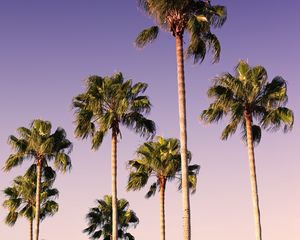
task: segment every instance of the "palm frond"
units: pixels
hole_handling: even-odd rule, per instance
[[[215,27],[219,28],[219,27],[223,26],[227,19],[227,8],[223,6],[217,5],[213,6],[210,6],[209,12],[210,17],[209,19],[212,26]]]
[[[21,154],[23,153],[23,154],[25,153],[28,146],[28,142],[27,140],[23,138],[19,139],[16,137],[12,135],[11,136],[10,135],[8,139],[8,143],[12,148],[12,149]]]
[[[157,188],[157,184],[155,181],[150,187],[148,192],[146,193],[145,197],[148,198],[149,198],[155,195]]]
[[[52,216],[56,213],[58,212],[59,208],[59,207],[58,203],[52,200],[48,200],[50,201],[45,202],[42,207],[41,210],[40,216],[41,220],[43,220],[48,216]]]
[[[92,149],[98,149],[100,147],[107,132],[107,130],[101,131],[102,130],[97,130],[99,131],[96,131],[92,138]]]
[[[132,112],[128,113],[123,116],[122,123],[123,124],[128,128],[133,130],[137,133],[141,135],[142,137],[151,138],[155,135],[156,129],[155,124],[153,121],[146,118],[141,114],[137,112]]]
[[[197,175],[199,174],[200,166],[201,165],[195,164],[193,165],[189,165],[188,168],[188,186],[190,190],[191,188],[191,192],[193,195],[196,191],[197,181]],[[178,180],[178,190],[181,190],[182,188],[182,179],[180,174],[180,178]]]
[[[94,132],[95,128],[94,123],[90,121],[92,121],[93,113],[91,110],[81,109],[81,110],[77,112],[75,123],[76,124],[75,133],[76,137],[86,138],[92,134]]]
[[[151,43],[157,38],[159,31],[159,30],[158,26],[153,26],[151,27],[146,29],[141,32],[137,37],[135,41],[135,43],[137,47],[142,48],[149,43]]]
[[[72,167],[71,159],[69,155],[65,153],[61,152],[60,152],[56,154],[54,162],[54,167],[58,170],[62,172],[70,171]]]
[[[125,233],[124,238],[126,240],[135,240],[135,238],[132,234],[128,233]]]
[[[10,226],[13,226],[16,222],[18,218],[18,213],[13,211],[12,212],[8,212],[10,213],[6,216],[5,221],[5,223]]]
[[[272,81],[265,86],[264,91],[260,99],[259,100],[268,107],[279,107],[280,105],[284,105],[286,104],[288,99],[287,94],[287,84],[285,80],[281,77],[280,76],[276,76]]]
[[[200,117],[200,119],[207,123],[217,122],[222,119],[226,112],[225,112],[223,107],[218,105],[214,103],[210,105],[209,108],[203,111]]]
[[[238,121],[233,121],[228,124],[223,131],[221,137],[222,140],[227,140],[229,136],[233,135],[236,131],[239,123],[241,122],[237,120]]]
[[[22,165],[23,162],[25,157],[23,154],[10,154],[7,160],[6,161],[4,166],[3,169],[5,172],[9,171],[14,167],[21,165]]]
[[[131,172],[129,176],[127,187],[127,191],[132,190],[138,190],[145,186],[147,184],[149,177],[147,173],[138,171],[140,172]]]
[[[212,52],[213,56],[212,62],[215,63],[219,61],[221,52],[221,45],[218,39],[215,34],[209,33],[204,37],[207,39],[208,47],[208,49]]]
[[[206,55],[207,50],[205,41],[204,41],[196,36],[192,36],[188,46],[186,50],[186,57],[188,58],[192,58],[194,59],[194,63],[200,62],[201,63],[204,59]]]
[[[260,126],[256,125],[252,125],[252,131],[251,129],[252,133],[252,140],[255,146],[259,144],[261,140],[261,137],[262,135]],[[242,129],[242,140],[247,143],[247,134],[245,124],[243,124]]]
[[[51,132],[52,125],[51,124],[49,121],[44,121],[40,119],[36,119],[32,121],[30,126],[31,126],[33,133],[36,132],[38,135],[48,137],[46,136],[50,136]]]
[[[278,108],[271,110],[268,111],[261,121],[262,127],[270,131],[274,131],[278,130],[282,125],[285,133],[293,128],[294,119],[294,116],[293,111],[285,107],[278,107]]]

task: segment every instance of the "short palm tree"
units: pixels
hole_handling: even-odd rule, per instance
[[[52,127],[50,121],[37,120],[33,120],[29,128],[21,127],[17,129],[19,136],[19,138],[15,136],[11,135],[8,141],[14,151],[7,159],[4,167],[4,171],[8,171],[17,166],[22,164],[24,160],[33,160],[36,165],[36,171],[37,179],[36,187],[37,189],[36,193],[35,232],[35,240],[39,240],[39,227],[41,210],[40,212],[41,198],[41,180],[43,167],[48,165],[51,160],[54,160],[54,167],[62,173],[71,168],[71,161],[69,155],[72,149],[72,144],[66,137],[66,132],[61,128],[57,128],[55,132],[51,134],[51,129]]]
[[[183,41],[184,33],[188,33],[190,37],[189,43],[186,49],[186,56],[194,58],[194,63],[202,62],[206,55],[207,51],[211,50],[213,55],[213,62],[219,61],[221,48],[218,38],[211,32],[211,28],[217,28],[223,25],[227,17],[226,8],[222,6],[212,6],[209,0],[204,1],[200,0],[139,0],[140,7],[149,15],[152,17],[157,25],[144,30],[138,36],[135,42],[138,47],[143,47],[148,43],[156,39],[160,28],[170,33],[175,37],[176,46],[178,92],[179,119],[180,131],[181,150],[182,166],[182,180],[184,235],[185,240],[191,240],[190,211],[190,206],[188,182],[187,155],[186,106],[185,80],[184,73]]]
[[[35,167],[35,163],[24,176],[19,176],[15,178],[11,187],[7,187],[4,191],[4,193],[7,199],[3,202],[3,206],[8,209],[8,213],[5,219],[5,223],[13,227],[19,216],[27,218],[29,222],[29,239],[33,240],[33,221],[35,217],[36,187],[36,173],[32,171]],[[41,209],[40,219],[41,221],[48,216],[54,215],[58,210],[58,204],[55,200],[58,196],[58,190],[52,187],[55,177],[55,173],[50,167],[46,167],[42,174],[41,189],[41,201],[40,199]]]
[[[92,207],[86,217],[88,221],[88,227],[82,231],[89,235],[91,239],[98,239],[102,237],[103,240],[111,240],[112,238],[112,196],[105,195],[103,200],[97,200],[97,206],[93,208]],[[117,212],[119,221],[118,222],[118,238],[125,240],[135,240],[134,236],[127,232],[128,228],[132,227],[136,227],[139,222],[139,220],[134,211],[129,209],[129,202],[124,199],[119,199],[117,202]]]
[[[120,126],[122,125],[140,134],[141,136],[150,137],[155,133],[155,123],[144,116],[149,113],[151,108],[151,104],[147,96],[143,95],[147,88],[147,84],[139,82],[133,85],[131,80],[124,80],[122,73],[117,73],[111,77],[92,76],[87,79],[86,84],[86,92],[76,96],[73,100],[73,105],[75,109],[75,122],[76,126],[75,133],[77,137],[83,138],[91,137],[92,141],[92,149],[99,149],[105,135],[111,130],[112,151],[111,156],[112,178],[113,234],[113,240],[117,240],[118,236],[117,228],[118,224],[117,215],[117,139],[121,134]]]
[[[165,139],[165,138],[158,136],[156,141],[143,143],[137,150],[137,159],[131,160],[129,161],[130,173],[128,181],[127,190],[139,190],[146,185],[150,177],[155,177],[155,182],[150,187],[150,188],[146,195],[146,198],[153,196],[158,188],[160,193],[160,239],[165,240],[165,190],[167,181],[171,181],[177,178],[178,180],[178,187],[180,190],[182,186],[181,181],[181,166],[180,143],[178,139],[172,138]],[[199,169],[199,165],[188,165],[188,171],[189,187],[192,188],[192,192],[196,191],[197,176]],[[191,157],[190,152],[188,152],[188,160],[190,163]]]
[[[261,136],[261,128],[272,131],[277,130],[282,126],[285,132],[292,128],[294,119],[293,112],[285,106],[287,102],[287,85],[285,80],[279,76],[275,77],[271,82],[268,82],[267,75],[267,71],[261,66],[250,67],[248,63],[244,61],[240,61],[236,67],[234,76],[228,73],[215,77],[213,86],[208,91],[208,96],[215,99],[208,109],[203,111],[201,118],[208,123],[217,122],[224,116],[230,115],[230,122],[225,128],[222,134],[222,139],[225,140],[231,135],[235,133],[240,124],[243,137],[247,142],[252,194],[253,209],[255,222],[256,240],[262,240],[260,214],[254,153],[254,143],[259,143]],[[258,125],[253,124],[255,119]]]

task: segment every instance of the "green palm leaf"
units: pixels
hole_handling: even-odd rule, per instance
[[[153,42],[157,37],[159,32],[159,30],[158,26],[153,26],[151,27],[146,29],[141,32],[138,36],[135,41],[136,46],[140,48],[142,48],[149,43]]]

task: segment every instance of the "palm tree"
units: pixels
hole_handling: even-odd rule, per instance
[[[178,139],[172,138],[165,139],[165,138],[158,136],[155,142],[147,142],[141,145],[137,150],[137,159],[131,160],[129,161],[130,173],[128,181],[127,190],[139,190],[146,185],[150,177],[154,176],[155,182],[150,187],[150,188],[146,195],[146,198],[153,197],[158,187],[160,194],[160,239],[165,240],[165,190],[167,181],[171,181],[177,178],[178,180],[178,189],[182,188],[181,179],[181,166],[180,143]],[[199,165],[189,165],[188,167],[189,187],[192,188],[192,192],[196,191],[197,175],[199,171]],[[191,157],[190,152],[187,153],[188,160],[190,163]]]
[[[17,166],[22,164],[24,160],[33,160],[36,165],[36,172],[37,178],[36,189],[37,187],[36,196],[35,221],[35,240],[39,240],[39,228],[41,209],[40,211],[41,199],[41,179],[42,168],[48,165],[48,162],[54,160],[54,167],[61,172],[65,172],[71,168],[71,160],[68,154],[72,151],[72,143],[67,139],[65,130],[59,127],[52,135],[51,130],[52,127],[50,121],[37,120],[33,120],[29,128],[23,127],[18,128],[17,131],[20,137],[18,138],[12,135],[9,138],[9,143],[14,151],[7,159],[4,167],[4,171],[8,171]]]
[[[287,85],[285,80],[279,76],[275,77],[271,82],[268,82],[267,75],[267,71],[261,66],[255,66],[251,68],[246,61],[240,61],[235,69],[235,76],[228,73],[215,77],[213,86],[208,91],[208,96],[214,98],[214,102],[210,105],[208,109],[203,111],[201,118],[208,123],[217,122],[224,116],[230,115],[230,123],[227,125],[222,133],[222,139],[225,140],[231,135],[235,133],[240,124],[243,137],[247,141],[248,149],[248,153],[252,194],[253,210],[255,222],[256,240],[262,240],[260,214],[255,164],[254,151],[254,143],[259,143],[261,136],[261,128],[272,131],[277,130],[283,125],[284,133],[292,128],[294,119],[293,112],[289,109],[285,107],[288,99],[287,94]],[[254,119],[258,125],[253,124]]]
[[[140,134],[141,136],[150,137],[155,133],[155,126],[154,122],[146,118],[144,115],[149,113],[151,108],[150,102],[147,96],[141,94],[147,89],[147,84],[139,82],[133,85],[131,80],[124,80],[122,73],[117,73],[111,77],[92,76],[87,79],[86,84],[86,92],[78,95],[73,100],[73,105],[75,109],[75,122],[76,126],[75,133],[77,137],[83,138],[91,137],[92,141],[92,149],[99,149],[104,137],[111,128],[112,136],[111,160],[112,174],[112,186],[113,240],[117,240],[118,236],[117,228],[118,224],[117,215],[117,139],[121,134],[120,126],[122,125]]]
[[[82,231],[90,235],[90,239],[98,239],[102,237],[105,240],[111,240],[112,238],[112,196],[105,195],[103,200],[97,200],[97,207],[91,208],[89,212],[86,216],[88,223],[88,227]],[[128,228],[132,227],[136,227],[139,222],[139,220],[134,211],[129,209],[129,202],[124,199],[119,199],[117,202],[117,212],[119,221],[118,222],[118,235],[119,239],[128,240],[135,240],[134,236],[127,232]]]
[[[212,6],[209,0],[204,1],[200,0],[139,0],[139,5],[146,13],[152,17],[157,25],[144,30],[138,36],[135,41],[137,47],[143,47],[148,43],[156,39],[160,28],[171,33],[175,38],[176,46],[178,92],[179,119],[180,131],[181,152],[182,164],[182,182],[183,212],[184,240],[191,240],[190,206],[188,182],[187,140],[186,113],[186,105],[183,48],[183,38],[185,32],[189,32],[190,40],[185,52],[187,57],[192,57],[195,63],[203,61],[207,52],[211,49],[213,56],[213,63],[219,60],[221,48],[218,38],[211,32],[211,28],[217,28],[222,26],[226,20],[227,15],[225,6]]]
[[[33,240],[33,221],[35,217],[36,199],[35,200],[36,192],[36,173],[32,170],[37,167],[33,164],[24,176],[19,176],[15,178],[11,187],[7,187],[3,192],[7,198],[3,203],[3,206],[8,209],[8,213],[5,219],[5,223],[11,226],[15,224],[19,216],[27,218],[29,222],[29,239]],[[40,221],[44,220],[48,216],[53,216],[58,210],[58,204],[55,200],[58,196],[58,190],[52,187],[55,177],[55,173],[51,167],[45,167],[42,174],[41,189],[41,208]]]

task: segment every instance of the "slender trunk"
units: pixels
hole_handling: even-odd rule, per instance
[[[186,109],[185,86],[184,72],[183,49],[183,40],[182,35],[176,35],[176,47],[177,67],[178,89],[178,94],[179,116],[180,133],[181,153],[181,158],[182,180],[182,187],[183,221],[183,228],[184,240],[191,240],[191,231],[190,210],[190,204],[188,182],[188,175],[187,168],[188,164],[187,159],[187,141],[186,118]]]
[[[118,225],[117,206],[117,134],[115,130],[112,130],[112,149],[111,156],[112,180],[112,240],[117,240],[118,238]]]
[[[29,232],[29,239],[32,240],[33,240],[33,219],[30,219],[29,222],[29,229],[30,227]]]
[[[161,178],[160,181],[160,240],[165,240],[165,196],[166,180],[165,178]]]
[[[255,228],[256,240],[262,240],[261,226],[260,217],[259,202],[257,185],[256,172],[255,161],[253,144],[252,133],[252,119],[251,114],[249,114],[245,113],[246,129],[247,134],[248,154],[249,161],[250,177],[251,184],[252,196],[253,212],[254,216]]]
[[[41,185],[41,173],[42,163],[42,159],[38,159],[37,164],[37,176],[36,193],[36,204],[35,221],[35,240],[38,240],[39,238],[39,233],[40,215],[40,203]]]

